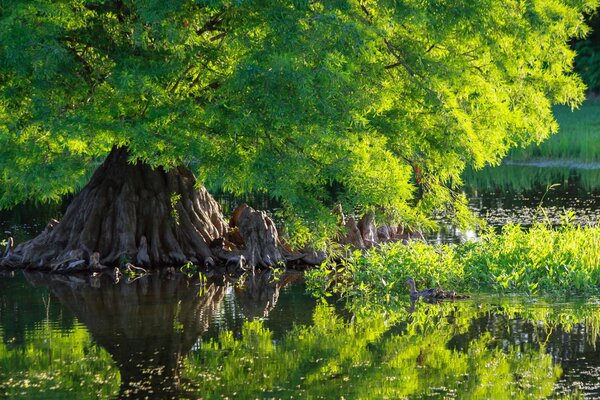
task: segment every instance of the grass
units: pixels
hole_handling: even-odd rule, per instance
[[[456,245],[448,244],[441,245],[412,242],[407,246],[400,243],[389,244],[364,252],[355,252],[334,267],[336,272],[332,273],[332,265],[325,265],[306,274],[309,287],[314,293],[328,295],[334,293],[364,304],[386,305],[405,300],[409,290],[403,285],[408,277],[414,278],[419,288],[438,286],[448,289],[470,292],[525,293],[534,294],[600,294],[600,227],[582,227],[570,225],[554,228],[538,223],[526,231],[518,225],[506,225],[500,234],[486,233],[478,240]]]
[[[595,163],[600,162],[600,97],[587,99],[579,110],[572,111],[568,106],[560,106],[555,108],[554,115],[559,124],[560,128],[558,133],[539,145],[533,144],[523,149],[516,149],[510,152],[509,159],[514,162],[541,160],[572,160],[584,163]]]

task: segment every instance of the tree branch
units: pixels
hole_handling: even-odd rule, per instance
[[[224,18],[222,18],[226,11],[227,11],[227,7],[220,12],[216,14],[207,20],[202,27],[196,30],[197,35],[201,35],[205,33],[210,31],[214,31],[218,30],[219,25],[223,22]]]

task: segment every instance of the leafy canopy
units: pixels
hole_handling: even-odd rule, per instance
[[[583,99],[584,84],[571,72],[574,55],[567,42],[572,38],[583,37],[588,30],[581,15],[597,6],[597,0],[433,0],[312,0],[186,0],[160,1],[56,0],[0,1],[0,205],[6,207],[30,198],[52,200],[79,187],[114,145],[128,146],[132,158],[168,168],[179,164],[190,165],[204,185],[237,194],[263,191],[280,200],[289,215],[317,221],[335,220],[328,210],[339,201],[346,210],[382,210],[407,222],[418,223],[422,217],[441,209],[454,213],[464,209],[464,198],[458,194],[463,168],[497,163],[510,147],[540,141],[557,129],[550,107],[556,103],[577,106]]]

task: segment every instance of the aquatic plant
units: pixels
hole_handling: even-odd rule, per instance
[[[400,299],[405,300],[409,294],[404,282],[410,277],[414,278],[418,286],[439,286],[456,290],[510,293],[544,293],[585,294],[600,293],[600,228],[591,226],[585,227],[570,225],[553,228],[545,224],[537,224],[527,230],[518,225],[506,225],[500,233],[486,232],[478,240],[457,244],[430,244],[415,241],[405,245],[398,243],[387,244],[364,252],[356,251],[335,265],[327,264],[306,273],[309,290],[316,294],[333,293],[352,300],[372,304],[390,304]]]

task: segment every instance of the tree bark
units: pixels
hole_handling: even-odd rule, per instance
[[[189,262],[209,268],[222,264],[240,271],[251,270],[255,268],[273,268],[288,262],[313,265],[323,262],[327,254],[309,250],[293,251],[280,240],[275,224],[265,212],[255,210],[245,204],[234,210],[228,226],[224,220],[220,206],[204,187],[199,187],[192,172],[183,166],[167,170],[161,167],[153,168],[143,162],[129,163],[127,148],[114,148],[86,185],[70,204],[61,221],[51,220],[40,235],[15,247],[10,237],[4,254],[0,256],[0,267],[24,267],[64,273],[101,270],[105,268],[125,265],[129,263],[145,268],[179,267]],[[340,244],[348,244],[357,249],[365,249],[389,240],[405,240],[422,237],[421,233],[392,227],[376,230],[373,214],[367,214],[357,222],[351,217],[345,222],[346,236],[339,238]],[[344,223],[344,218],[340,211],[340,223]]]
[[[178,265],[190,262],[212,266],[215,262],[209,245],[214,240],[225,236],[227,228],[219,205],[203,187],[197,188],[193,174],[186,167],[178,167],[167,171],[161,167],[155,168],[141,162],[129,163],[127,148],[114,148],[90,181],[74,199],[60,222],[53,220],[39,236],[16,247],[3,258],[2,264],[6,266],[21,266],[67,272],[131,262],[144,267],[158,267]]]

